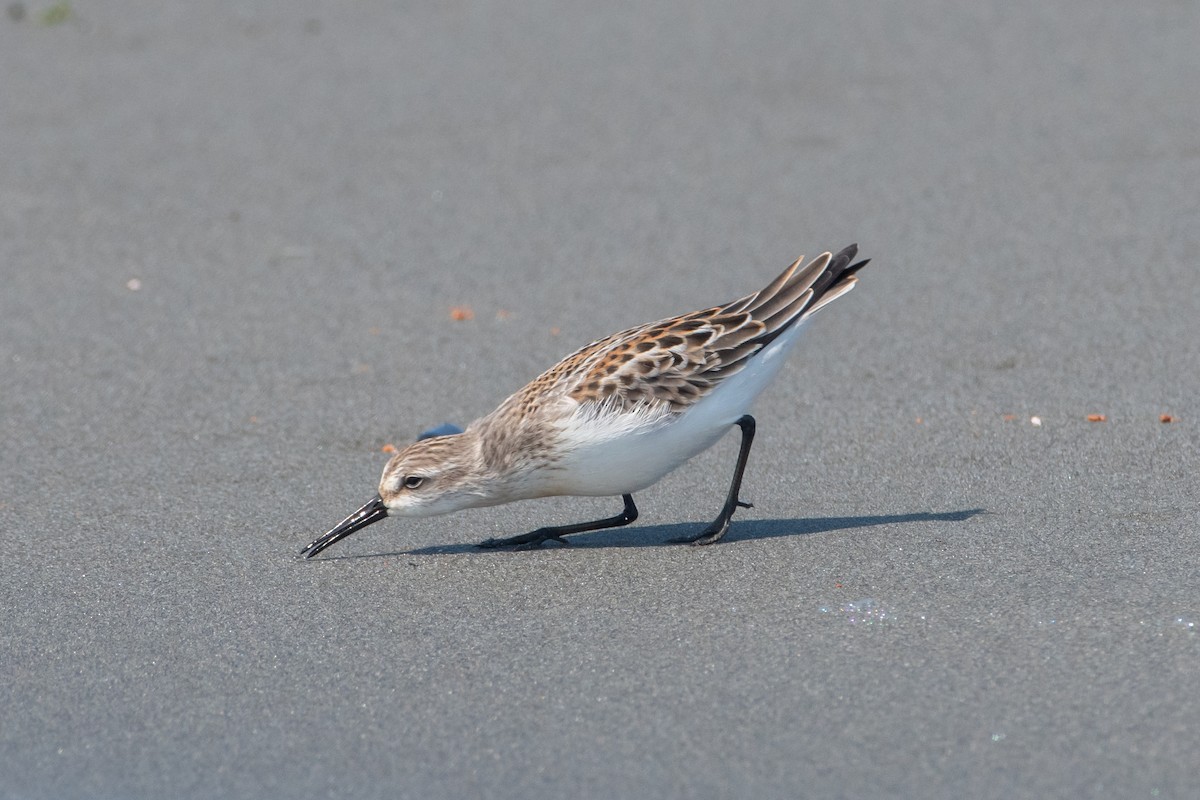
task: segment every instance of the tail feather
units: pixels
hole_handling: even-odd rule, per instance
[[[798,269],[799,260],[764,289],[738,303],[757,320],[765,324],[765,331],[753,340],[761,346],[769,344],[798,322],[807,318],[854,287],[857,281],[855,273],[868,263],[870,259],[852,263],[858,249],[856,244],[851,244],[834,255],[827,252],[816,258],[802,269]]]

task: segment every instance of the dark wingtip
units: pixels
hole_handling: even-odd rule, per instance
[[[861,265],[849,266],[856,255],[858,250],[858,244],[850,244],[831,257],[826,271],[822,276],[823,280],[819,279],[814,286],[814,299],[818,298],[824,288],[835,283],[842,277],[850,274]]]
[[[848,267],[842,272],[842,276],[848,276],[852,275],[870,263],[871,259],[864,259]]]

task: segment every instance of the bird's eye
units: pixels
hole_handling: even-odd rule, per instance
[[[421,486],[424,480],[423,476],[411,475],[404,478],[403,483],[404,487],[410,489],[415,489]]]

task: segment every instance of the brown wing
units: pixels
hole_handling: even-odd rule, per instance
[[[683,411],[713,389],[720,381],[741,369],[754,355],[788,329],[853,287],[856,280],[854,273],[868,262],[851,263],[858,248],[853,244],[834,256],[827,252],[802,267],[803,258],[797,260],[764,289],[730,303],[626,330],[581,348],[527,386],[519,395],[526,409],[553,386],[563,386],[566,395],[580,403],[607,402],[630,406],[667,404],[672,411]]]

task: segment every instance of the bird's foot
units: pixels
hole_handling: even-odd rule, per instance
[[[673,538],[668,540],[669,543],[682,544],[689,544],[700,546],[712,544],[720,540],[729,528],[730,519],[721,520],[719,519],[696,535]]]
[[[529,533],[506,538],[492,538],[478,544],[478,548],[493,549],[511,547],[518,551],[539,549],[547,541],[555,541],[565,546],[570,544],[562,535],[552,529],[540,529]]]
[[[688,544],[699,546],[709,545],[717,542],[725,535],[729,528],[734,511],[738,508],[752,508],[753,504],[739,500],[735,501],[733,506],[723,509],[719,517],[703,530],[692,536],[679,537],[668,540],[669,543]]]

